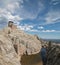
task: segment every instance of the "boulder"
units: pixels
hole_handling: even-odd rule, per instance
[[[37,36],[32,35],[28,34],[23,31],[19,30],[21,29],[14,28],[16,29],[12,29],[9,27],[8,27],[4,28],[4,29],[0,31],[0,65],[20,65],[20,61],[19,63],[20,60],[18,60],[22,58],[20,57],[24,54],[26,54],[30,55],[39,53],[41,49],[41,43],[38,39]]]
[[[18,59],[17,55],[12,44],[11,40],[7,37],[3,36],[5,35],[0,35],[0,65],[20,65],[20,63]]]

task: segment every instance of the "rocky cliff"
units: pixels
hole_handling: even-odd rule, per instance
[[[60,65],[60,44],[52,43],[50,47],[48,48],[47,55],[47,64],[45,65]]]
[[[43,41],[42,39],[42,46],[46,46],[47,52],[47,61],[46,65],[60,65],[60,43],[54,43],[50,41],[46,42],[48,41]]]
[[[27,34],[20,30],[16,28],[14,29],[12,29],[8,27],[6,28],[4,28],[4,29],[0,31],[0,65],[20,65],[20,61],[21,57],[23,54],[27,54],[30,55],[39,53],[41,49],[41,43],[37,38],[36,36]]]

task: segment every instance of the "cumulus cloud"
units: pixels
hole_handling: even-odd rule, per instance
[[[33,27],[33,25],[28,25],[26,24],[22,26],[21,25],[17,27],[20,29],[26,31],[30,31]]]
[[[43,26],[42,28],[42,26],[38,28],[41,30],[36,29],[35,30],[33,25],[29,25],[25,24],[26,25],[22,26],[21,25],[17,27],[21,30],[31,32],[39,32],[37,33],[41,32],[46,33],[44,32],[48,33],[46,32],[50,33],[55,32],[60,32],[60,31],[56,30],[51,29],[53,30],[45,30]]]
[[[43,26],[39,26],[38,29],[44,29],[44,27]]]
[[[18,26],[19,29],[24,31],[33,32],[40,32],[36,29],[34,29],[34,25],[30,25],[24,24],[26,25],[21,26],[23,25]]]

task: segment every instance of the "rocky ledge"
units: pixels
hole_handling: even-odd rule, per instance
[[[24,54],[30,55],[39,53],[41,49],[41,42],[39,41],[37,36],[33,35],[26,34],[25,32],[20,30],[16,28],[12,29],[9,27],[7,27],[2,30],[0,30],[0,65],[20,65],[21,63],[20,64],[21,56]]]

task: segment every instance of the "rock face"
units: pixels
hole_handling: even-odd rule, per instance
[[[45,65],[60,65],[60,44],[51,44],[51,46],[52,47],[48,48],[47,54],[48,52],[47,57],[47,64]]]
[[[16,28],[14,29],[12,29],[8,27],[0,31],[0,65],[20,65],[19,61],[21,60],[19,60],[23,54],[27,54],[30,55],[39,53],[41,49],[41,42],[36,38],[38,37],[27,34],[20,30]]]
[[[0,35],[0,65],[20,65],[17,55],[18,54],[16,54],[11,41],[9,38],[4,36],[5,35]]]
[[[47,48],[46,47],[47,51],[47,61],[46,65],[60,65],[60,42],[59,44],[55,43],[50,42],[52,41],[46,42],[48,41],[42,41],[42,46],[46,46]]]

